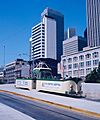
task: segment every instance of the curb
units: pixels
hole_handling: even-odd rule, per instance
[[[57,103],[51,102],[46,100],[38,99],[40,98],[35,98],[28,96],[24,95],[14,92],[12,92],[4,90],[0,90],[0,92],[3,92],[15,95],[25,98],[29,100],[32,100],[46,103],[54,106],[63,108],[69,110],[73,110],[71,111],[82,113],[88,116],[92,116],[98,118],[100,118],[100,114],[98,113],[93,112],[86,110],[85,110],[78,108],[73,107],[64,105]]]

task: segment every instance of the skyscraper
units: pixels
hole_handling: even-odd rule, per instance
[[[45,33],[44,30],[45,32],[44,28],[45,30],[44,25],[42,22],[36,25],[32,28],[32,35],[30,43],[31,41],[31,60],[36,59],[43,57],[44,57],[44,53],[45,45],[44,47],[45,42],[45,38],[44,35]]]
[[[44,16],[42,22],[36,25],[32,28],[32,36],[30,41],[31,43],[31,50],[30,48],[31,52],[30,51],[31,55],[31,60],[34,60],[42,58],[49,58],[57,60],[55,59],[57,59],[56,50],[57,45],[56,44],[56,21],[54,19],[46,17],[47,16]]]
[[[57,56],[56,54],[57,58],[58,63],[59,62],[61,58],[61,56],[63,52],[62,53],[63,49],[62,46],[62,42],[64,39],[64,15],[63,15],[59,12],[49,8],[47,8],[42,12],[41,16],[43,20],[43,18],[44,16],[48,18],[54,19],[56,22],[56,52]],[[52,50],[52,47],[51,48]]]
[[[64,40],[68,39],[74,36],[76,36],[76,32],[75,28],[69,27],[67,31],[64,32]]]
[[[86,5],[87,9],[86,13],[87,11],[87,32],[88,46],[92,47],[99,46],[100,46],[100,0],[86,0]]]

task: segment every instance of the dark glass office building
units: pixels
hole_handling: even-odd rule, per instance
[[[61,56],[63,52],[62,43],[62,42],[64,39],[64,15],[59,12],[49,8],[47,8],[42,12],[41,17],[43,18],[45,16],[49,18],[51,18],[55,19],[56,23],[56,30],[57,30],[56,35],[57,41],[56,39],[57,49],[56,47],[57,51],[57,62],[60,62]]]

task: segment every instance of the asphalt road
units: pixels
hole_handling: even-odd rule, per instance
[[[61,108],[57,107],[47,104],[45,104],[41,102],[28,100],[15,95],[7,94],[9,93],[4,93],[0,92],[0,102],[13,108],[34,118],[37,120],[100,120],[92,117],[91,117],[83,115],[79,113],[74,112]]]

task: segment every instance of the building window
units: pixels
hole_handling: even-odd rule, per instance
[[[78,63],[74,63],[76,64],[73,64],[73,68],[78,68]]]
[[[63,65],[64,70],[66,70],[66,65]]]
[[[91,59],[91,54],[87,54],[86,57],[86,59]]]
[[[86,61],[86,66],[89,67],[91,66],[91,61]]]
[[[89,74],[91,72],[91,68],[87,68],[86,70],[86,74]]]
[[[66,64],[66,59],[63,59],[63,65]]]
[[[68,58],[68,63],[71,63],[72,62],[72,58]]]
[[[72,76],[72,71],[68,71],[68,76]]]
[[[63,59],[63,62],[66,62],[66,59]]]
[[[79,58],[80,61],[84,60],[84,55],[80,55]]]
[[[84,75],[84,69],[80,69],[80,75]]]
[[[65,79],[66,76],[66,72],[63,73]]]
[[[68,67],[68,69],[72,69],[72,64],[69,64]]]
[[[97,59],[95,60],[93,60],[93,66],[98,65],[99,64],[99,60]]]
[[[93,58],[95,58],[99,57],[99,53],[97,52],[95,52],[91,55],[93,55]]]
[[[79,65],[80,68],[84,67],[84,62],[80,62]]]
[[[74,76],[78,76],[78,70],[74,70],[73,73]]]
[[[78,61],[78,57],[74,57],[73,60],[74,62]]]

